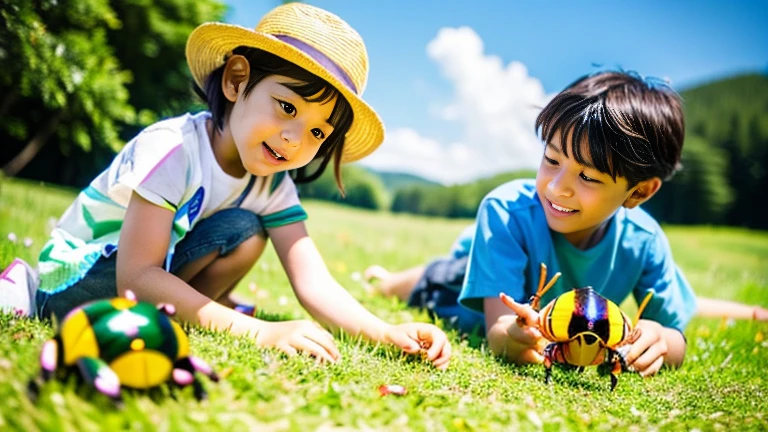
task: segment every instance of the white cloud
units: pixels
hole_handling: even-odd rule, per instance
[[[458,122],[463,133],[459,142],[441,143],[410,128],[390,128],[383,146],[362,162],[366,165],[381,170],[408,172],[446,183],[455,183],[492,175],[502,171],[524,168],[535,168],[540,160],[542,147],[534,132],[535,117],[549,99],[538,79],[529,76],[526,67],[517,60],[505,65],[499,57],[484,53],[482,40],[470,27],[443,28],[427,46],[427,55],[437,63],[443,74],[453,85],[454,98],[449,104],[437,107],[434,111],[442,121]]]

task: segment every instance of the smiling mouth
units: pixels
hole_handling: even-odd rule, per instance
[[[263,146],[278,160],[288,160],[283,156],[281,155],[269,146],[264,142],[263,141]]]
[[[548,200],[552,208],[560,212],[567,213],[573,213],[578,212],[578,210],[572,209],[565,207],[560,206]]]

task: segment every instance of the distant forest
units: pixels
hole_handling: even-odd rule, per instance
[[[150,2],[111,0],[5,0],[0,3],[0,57],[5,59],[0,70],[0,169],[3,174],[81,188],[105,168],[122,145],[144,127],[161,118],[203,108],[192,91],[184,54],[185,39],[198,22],[222,19],[226,7],[216,0],[157,0]],[[716,224],[768,229],[768,75],[749,74],[716,81],[682,91],[686,115],[687,133],[683,156],[683,169],[644,207],[663,222],[678,224]],[[495,187],[514,178],[535,176],[534,171],[510,172],[465,184],[446,187],[410,174],[374,172],[355,164],[343,168],[346,196],[342,198],[337,189],[330,169],[314,183],[299,186],[303,197],[331,200],[359,207],[444,217],[472,218],[482,197]]]

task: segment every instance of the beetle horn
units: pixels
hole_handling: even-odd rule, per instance
[[[640,318],[642,313],[646,307],[654,293],[653,290],[650,290],[638,308],[635,318],[633,322],[633,327],[635,327]]]

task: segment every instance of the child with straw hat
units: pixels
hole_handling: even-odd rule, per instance
[[[376,112],[361,99],[368,75],[368,56],[360,35],[340,18],[324,10],[298,2],[279,6],[264,16],[254,30],[222,23],[205,23],[193,31],[188,40],[186,53],[192,76],[210,110],[164,120],[146,128],[123,148],[109,167],[84,189],[65,213],[39,257],[40,285],[35,298],[39,316],[59,318],[86,301],[117,296],[131,290],[143,301],[173,304],[181,320],[252,337],[258,345],[276,347],[287,353],[304,352],[326,361],[338,361],[339,352],[330,333],[311,320],[268,322],[234,310],[228,294],[256,262],[270,238],[300,302],[321,324],[375,341],[394,344],[410,354],[428,347],[424,356],[438,368],[446,368],[452,351],[444,333],[433,325],[422,323],[389,325],[370,313],[333,279],[305,228],[306,213],[299,200],[294,182],[310,181],[318,177],[332,160],[337,183],[342,191],[339,163],[358,160],[375,150],[383,140],[384,128]]]

